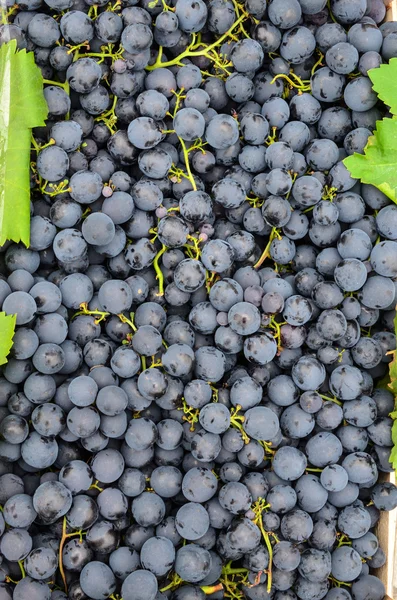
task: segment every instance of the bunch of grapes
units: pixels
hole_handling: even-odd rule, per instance
[[[0,600],[205,600],[382,600],[386,589],[373,570],[385,565],[386,557],[375,532],[380,513],[397,507],[397,488],[389,482],[393,396],[385,383],[396,346],[394,322],[397,297],[397,206],[376,188],[353,179],[342,162],[346,156],[362,152],[378,120],[387,112],[372,89],[368,71],[397,55],[397,23],[386,23],[383,0],[130,0],[27,0],[1,8],[0,45],[16,39],[18,49],[32,51],[43,75],[49,114],[46,126],[33,131],[31,162],[31,247],[8,242],[0,249],[0,310],[17,315],[13,350],[0,375]]]

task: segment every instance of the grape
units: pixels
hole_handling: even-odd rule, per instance
[[[26,530],[22,529],[13,528],[5,532],[1,540],[0,546],[2,554],[7,560],[14,561],[24,560],[29,553],[32,547],[32,538]]]
[[[68,525],[76,529],[91,527],[97,520],[99,515],[99,511],[95,502],[87,496],[82,494],[76,496],[73,500],[72,505],[67,514],[66,518]],[[96,541],[92,537],[90,541],[91,546]]]
[[[170,466],[160,466],[153,471],[150,480],[153,488],[162,498],[171,498],[181,491],[182,483],[182,474],[176,467]]]
[[[99,198],[102,190],[102,181],[100,176],[94,172],[84,171],[79,171],[73,175],[70,180],[71,196],[75,201],[81,204],[90,204]]]
[[[238,129],[236,123],[233,118],[227,115],[218,115],[213,117],[207,126],[206,131],[206,139],[211,146],[216,149],[225,149],[237,142],[238,136]]]
[[[207,533],[210,521],[208,514],[204,507],[197,503],[189,502],[179,509],[176,515],[175,520],[176,529],[181,536],[189,541],[193,541],[197,540]]]
[[[370,80],[365,77],[359,77],[353,82],[348,83],[344,92],[344,99],[349,108],[359,112],[363,112],[372,108],[375,106],[377,99],[376,95],[372,90],[372,86]]]
[[[279,427],[277,416],[269,409],[265,407],[255,407],[248,410],[245,414],[244,429],[248,435],[254,439],[261,440],[269,440],[273,438],[277,435]]]
[[[273,466],[276,474],[283,479],[290,481],[297,479],[303,474],[307,464],[306,458],[304,454],[295,448],[284,447],[277,450],[274,456]]]
[[[281,531],[286,540],[292,542],[302,542],[310,536],[313,528],[313,523],[311,518],[307,512],[299,509],[295,509],[284,515],[281,521]]]
[[[378,550],[378,541],[375,535],[369,532],[353,542],[353,548],[358,551],[361,556],[365,558],[372,558]]]
[[[133,500],[132,507],[132,513],[136,521],[142,526],[155,525],[161,522],[165,512],[165,508],[163,500],[155,494],[151,494],[147,492],[143,492],[142,494]]]
[[[374,247],[371,253],[371,264],[375,272],[379,275],[387,277],[395,277],[394,272],[393,263],[396,250],[397,246],[396,242],[390,241],[381,242]]]
[[[300,477],[296,484],[295,489],[297,496],[299,506],[304,510],[310,513],[316,512],[324,506],[327,500],[328,495],[321,485],[320,482],[316,476],[309,474],[307,474]]]
[[[257,548],[260,540],[259,535],[259,531],[256,525],[244,517],[241,521],[233,521],[226,535],[226,543],[230,546],[230,550],[239,554],[243,554],[251,551]]]
[[[74,460],[65,464],[60,473],[59,477],[59,481],[65,486],[74,494],[88,490],[93,480],[91,469],[83,462],[79,460]]]
[[[87,243],[99,246],[109,244],[112,240],[115,234],[115,228],[112,219],[103,213],[94,214],[96,213],[90,215],[84,220],[82,230],[83,236]]]
[[[121,454],[117,450],[111,449],[99,451],[96,455],[92,463],[91,468],[96,478],[100,481],[106,483],[111,483],[117,480],[123,472],[124,468],[124,460]]]
[[[298,549],[293,546],[290,542],[286,541],[280,541],[276,546],[274,550],[273,559],[274,564],[276,568],[287,572],[295,570],[298,566],[300,562],[301,558],[300,554]]]
[[[97,499],[98,510],[101,516],[108,520],[113,521],[122,517],[127,513],[128,505],[127,499],[119,489],[115,488],[107,488],[100,493]]]
[[[392,484],[388,482],[384,482],[376,485],[373,491],[371,496],[374,503],[376,507],[380,510],[392,510],[397,504],[397,500],[396,487]]]
[[[199,581],[209,574],[211,566],[211,556],[208,551],[195,544],[188,544],[176,552],[175,571],[186,581],[193,583]]]
[[[125,546],[121,546],[112,552],[109,557],[109,563],[111,568],[113,572],[119,579],[124,580],[132,572],[138,569],[139,565],[139,556],[136,551],[132,549]]]
[[[285,409],[281,418],[280,425],[285,434],[286,434],[293,438],[297,438],[306,437],[313,430],[314,424],[314,420],[312,416],[308,414],[299,407],[294,405]]]
[[[10,498],[14,495],[19,493],[23,493],[24,489],[24,485],[21,478],[12,474],[3,474],[0,479],[2,486],[1,499],[2,505]]]
[[[229,428],[230,422],[230,414],[228,409],[224,406],[220,404],[208,404],[200,410],[199,420],[203,428],[207,431],[218,434],[224,433]]]
[[[364,53],[361,57],[359,61],[358,68],[360,72],[363,76],[368,76],[368,72],[373,68],[378,68],[382,63],[382,58],[378,52],[374,51],[369,51]]]
[[[29,23],[27,30],[30,38],[34,43],[41,47],[48,48],[56,44],[60,36],[59,26],[55,19],[49,16],[40,13],[33,16]]]
[[[116,587],[116,581],[112,571],[108,566],[98,561],[92,561],[83,568],[80,575],[80,584],[82,589],[86,594],[99,599],[105,599],[112,594]]]
[[[359,294],[359,299],[367,308],[380,308],[378,309],[386,308],[386,302],[388,302],[387,306],[393,302],[395,295],[395,290],[389,278],[376,275],[367,280]],[[375,296],[375,287],[377,291]]]
[[[276,0],[271,3],[269,13],[269,19],[273,24],[282,29],[289,29],[295,26],[299,22],[302,12],[300,4],[297,0],[288,0],[287,5],[283,6],[280,0]]]
[[[20,327],[15,333],[13,341],[14,342],[13,349],[14,356],[19,360],[23,360],[32,357],[39,345],[39,339],[36,333],[31,329],[24,327]]]
[[[60,228],[71,228],[75,226],[79,220],[82,214],[82,211],[80,205],[70,199],[60,199],[55,201],[50,210],[50,216],[53,223]]]
[[[123,412],[128,403],[128,398],[126,393],[122,389],[115,386],[105,386],[99,390],[96,399],[96,406],[101,413],[108,416],[115,416]]]
[[[80,572],[85,565],[90,562],[93,556],[92,551],[88,545],[86,541],[80,542],[80,540],[73,539],[65,543],[63,551],[63,562],[66,568],[71,571],[75,571]]]
[[[57,566],[57,557],[54,551],[49,548],[36,548],[27,556],[24,563],[27,574],[35,580],[40,580],[48,578],[55,573]]]
[[[72,403],[76,405],[81,407],[90,405],[94,403],[98,390],[98,386],[95,381],[91,378],[87,376],[79,376],[71,381],[68,388],[68,395]]]
[[[138,569],[126,577],[123,582],[121,588],[121,592],[125,598],[129,595],[134,594],[137,598],[137,600],[154,600],[156,597],[158,586],[156,578],[151,572],[145,569]]]
[[[299,572],[304,578],[313,583],[320,583],[326,579],[331,572],[331,555],[326,551],[314,549],[309,549],[302,552],[301,560],[298,568]]]
[[[64,428],[66,423],[64,414],[61,408],[55,405],[49,404],[44,404],[35,408],[31,415],[33,427],[41,435],[48,437],[55,436],[61,433]]]
[[[336,17],[342,24],[350,24],[354,23],[358,21],[364,16],[366,8],[365,7],[365,3],[360,0],[355,0],[349,5],[343,0],[333,0],[331,3],[331,9],[333,13]]]
[[[313,96],[319,101],[324,101],[328,103],[332,103],[342,98],[345,81],[345,77],[332,71],[327,67],[323,67],[315,72],[311,79],[312,91]],[[326,114],[324,112],[319,121],[319,127]],[[328,137],[324,135],[323,137]]]
[[[212,472],[205,467],[194,467],[186,473],[182,481],[182,491],[187,500],[194,502],[205,502],[214,496],[216,488],[216,479]]]
[[[166,574],[173,565],[175,557],[175,551],[174,546],[171,541],[164,537],[158,536],[148,540],[143,544],[140,555],[140,559],[143,567],[158,576],[162,576]]]
[[[333,46],[327,50],[326,58],[326,62],[329,68],[336,73],[343,74],[348,74],[354,71],[359,61],[359,55],[355,46],[349,43],[343,42]]]
[[[53,378],[49,375],[45,375],[40,373],[34,372],[25,381],[23,390],[28,400],[36,404],[41,404],[42,402],[46,402],[52,399],[56,391],[56,384]]]
[[[361,571],[361,559],[359,554],[352,548],[345,546],[341,546],[333,551],[331,558],[332,563],[331,574],[339,580],[347,581],[352,581],[357,578]]]
[[[215,283],[211,288],[209,297],[212,304],[217,310],[228,312],[233,305],[243,300],[243,291],[240,285],[236,281],[226,278]]]
[[[356,600],[360,600],[364,598],[369,594],[376,600],[380,600],[383,596],[384,598],[385,590],[383,583],[379,579],[372,575],[366,575],[364,576],[360,576],[358,580],[353,583],[352,588],[352,592],[353,596]]]
[[[66,74],[70,85],[76,92],[85,93],[93,91],[99,84],[101,77],[101,72],[96,62],[90,58],[81,58],[69,66]],[[72,136],[77,134],[80,129],[71,124],[65,122],[55,125],[51,132],[56,142],[58,136],[62,136],[63,145],[61,146],[66,150],[74,150],[78,147],[79,143],[74,142]],[[66,136],[66,148],[63,140]],[[55,130],[55,138],[53,133]],[[73,129],[77,130],[74,133]]]
[[[310,462],[316,466],[323,467],[335,463],[340,457],[342,453],[342,445],[338,438],[334,434],[326,432],[328,433],[319,433],[313,436],[306,444],[306,453]]]
[[[12,527],[17,527],[22,528],[29,527],[36,517],[37,515],[31,497],[26,494],[16,494],[7,500],[4,506],[3,512],[3,516],[5,523]]]
[[[320,479],[322,484],[325,489],[329,491],[334,492],[342,491],[348,482],[348,475],[346,470],[342,466],[335,464],[337,465],[329,465],[322,471]]]
[[[221,441],[219,435],[208,432],[201,430],[192,437],[191,450],[193,457],[200,461],[207,462],[215,459],[221,451]]]
[[[61,347],[55,344],[41,344],[33,355],[32,362],[38,372],[50,375],[59,372],[63,367],[65,363],[65,356]]]
[[[18,582],[14,590],[13,599],[18,600],[22,600],[27,597],[34,598],[36,595],[36,598],[41,598],[44,600],[50,600],[51,595],[51,591],[46,582],[41,581],[37,581],[28,576],[18,581]]]
[[[2,310],[8,314],[17,314],[16,322],[19,326],[30,322],[33,318],[36,312],[37,308],[36,302],[34,300],[28,293],[20,291],[13,292],[6,297],[2,306]]]
[[[371,51],[375,52],[379,52],[382,44],[381,31],[375,26],[369,23],[364,24],[362,25],[357,23],[350,28],[348,35],[349,42],[355,46],[360,53],[363,53]]]
[[[225,355],[217,349],[211,346],[203,346],[196,351],[196,357],[195,372],[197,377],[206,381],[217,382],[223,377],[225,370]]]
[[[365,147],[367,143],[368,139],[371,134],[370,130],[363,128],[358,128],[348,133],[344,141],[344,147],[346,151],[349,155],[353,154],[354,152],[363,153]]]
[[[58,452],[58,445],[56,441],[42,437],[41,435],[36,432],[32,432],[24,442],[21,447],[21,451],[22,457],[28,465],[41,469],[51,466],[56,460]]]
[[[33,497],[33,505],[39,516],[44,520],[48,522],[54,522],[61,516],[65,515],[69,510],[72,504],[72,495],[68,488],[61,483],[56,481],[51,481],[41,484],[37,489]]]
[[[372,247],[369,235],[359,229],[348,229],[341,234],[340,240],[338,243],[338,251],[343,259],[352,258],[363,260],[367,259],[369,257]]]

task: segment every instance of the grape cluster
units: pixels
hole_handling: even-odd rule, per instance
[[[389,482],[393,397],[385,382],[396,345],[394,324],[397,289],[397,208],[380,190],[352,179],[342,159],[362,150],[385,109],[372,90],[368,71],[397,55],[397,23],[386,23],[383,0],[171,0],[24,0],[1,10],[0,44],[15,38],[19,49],[33,51],[44,78],[49,115],[46,126],[33,131],[31,166],[32,191],[30,248],[7,241],[0,253],[0,309],[18,317],[12,352],[0,378],[0,600],[203,600],[207,594],[214,600],[384,600],[385,586],[371,571],[384,565],[387,557],[375,533],[380,512],[397,508],[397,488]]]

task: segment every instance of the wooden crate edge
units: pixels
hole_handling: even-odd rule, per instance
[[[376,534],[378,538],[380,547],[385,551],[387,557],[387,561],[385,565],[379,569],[376,569],[372,572],[385,584],[386,593],[385,600],[397,600],[394,595],[397,585],[396,577],[397,577],[395,566],[397,555],[396,531],[397,523],[397,508],[393,511],[389,512],[382,512],[376,528]],[[382,473],[380,479],[386,481],[396,482],[396,478],[394,473]]]
[[[385,21],[397,21],[397,0],[391,0],[393,1],[388,0],[384,0],[385,5],[387,10],[386,14]]]

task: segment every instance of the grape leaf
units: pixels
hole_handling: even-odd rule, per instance
[[[29,245],[30,229],[30,141],[32,128],[44,125],[48,110],[43,93],[43,80],[41,72],[34,61],[34,54],[25,50],[17,51],[16,39],[0,46],[0,246],[7,240],[22,241],[25,245]]]
[[[392,431],[392,437],[393,445],[389,459],[389,461],[392,465],[395,470],[397,470],[397,400],[395,400],[395,411],[390,414],[390,416],[393,420]],[[390,380],[389,387],[394,395],[395,399],[397,399],[397,360],[396,355],[397,351],[393,351],[393,359],[389,365],[389,370]],[[394,319],[394,330],[397,335],[397,313]]]
[[[389,364],[389,372],[390,380],[389,387],[393,393],[396,398],[397,396],[397,362],[396,355],[397,351],[393,351],[393,360]],[[394,330],[397,335],[397,312],[394,321]],[[397,405],[396,408],[397,411]]]
[[[376,388],[378,389],[382,389],[389,390],[390,378],[390,376],[388,372],[384,377],[377,382]]]
[[[391,413],[391,417],[394,419],[392,429],[392,438],[393,446],[390,454],[389,461],[392,465],[395,470],[397,471],[397,411],[393,413]]]
[[[7,361],[7,357],[10,351],[12,346],[15,329],[16,321],[16,315],[8,315],[4,312],[0,312],[0,365],[4,365]]]
[[[364,183],[374,185],[393,201],[397,203],[397,120],[391,119],[383,119],[382,121],[378,121],[374,135],[370,136],[364,150],[364,154],[355,153],[345,158],[343,162],[353,178],[359,179]]]
[[[392,114],[397,115],[397,58],[392,58],[388,64],[383,64],[378,67],[368,71],[368,75],[372,82],[373,89],[384,103],[389,106]]]

